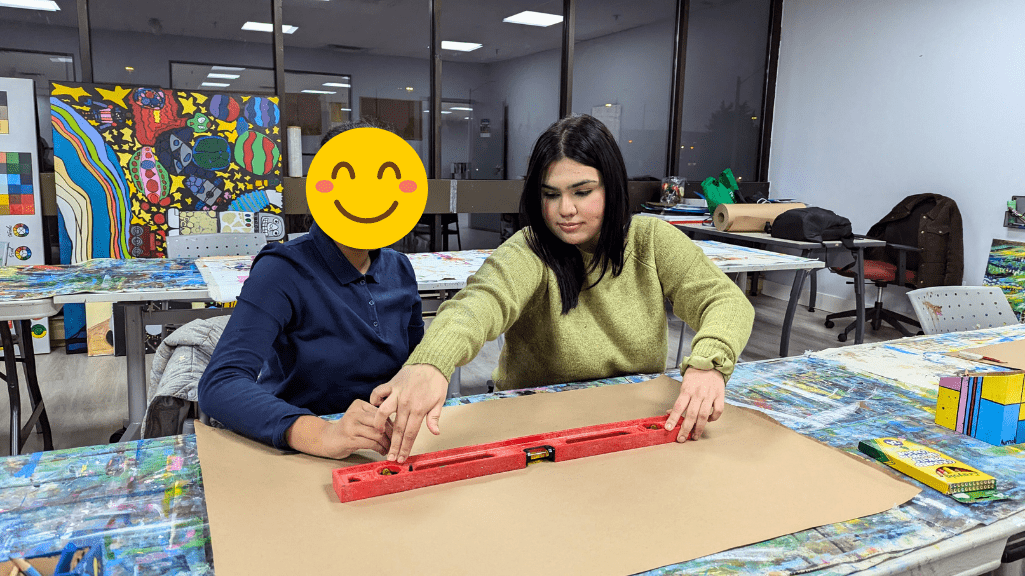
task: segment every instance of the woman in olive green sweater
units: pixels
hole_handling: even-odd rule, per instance
[[[665,297],[672,301],[675,314],[696,329],[689,356],[680,360],[683,379],[679,396],[666,421],[667,430],[684,418],[678,441],[700,438],[706,423],[722,415],[726,381],[750,334],[755,313],[743,293],[684,234],[660,219],[629,216],[626,170],[618,145],[603,124],[586,114],[558,121],[539,137],[531,155],[520,206],[530,225],[501,245],[453,299],[443,303],[423,339],[398,374],[373,392],[370,402],[379,406],[376,423],[381,431],[391,414],[396,414],[388,459],[404,461],[426,416],[429,430],[438,435],[439,416],[453,369],[472,360],[486,342],[504,333],[507,339],[493,377],[499,390],[664,371],[667,351],[667,328],[663,305]]]

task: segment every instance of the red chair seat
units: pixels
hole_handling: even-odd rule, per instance
[[[888,262],[871,260],[866,260],[864,266],[865,279],[869,281],[889,282],[893,282],[896,276],[897,270],[897,266]],[[847,269],[832,268],[832,270],[841,275],[852,278],[855,277],[855,270],[853,266]],[[914,271],[906,270],[905,284],[914,284],[915,275]]]

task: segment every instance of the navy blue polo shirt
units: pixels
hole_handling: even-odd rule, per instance
[[[420,300],[412,265],[404,255],[389,249],[370,251],[371,263],[366,274],[361,274],[344,256],[333,240],[314,224],[309,234],[284,244],[269,244],[254,260],[252,269],[198,388],[201,410],[234,431],[278,448],[286,449],[285,432],[300,415],[323,415],[344,412],[355,399],[369,400],[373,388],[394,376],[425,333]]]

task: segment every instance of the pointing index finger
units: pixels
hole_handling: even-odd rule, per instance
[[[388,420],[391,414],[396,413],[397,401],[393,396],[389,396],[378,408],[374,417],[374,427],[380,432],[384,432]]]

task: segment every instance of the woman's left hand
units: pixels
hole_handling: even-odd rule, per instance
[[[665,425],[667,430],[673,429],[682,416],[683,422],[677,441],[685,442],[689,439],[697,440],[702,434],[707,423],[717,420],[721,415],[724,407],[725,379],[718,370],[700,370],[690,367],[684,371],[680,394],[672,409],[668,411],[669,415]]]

